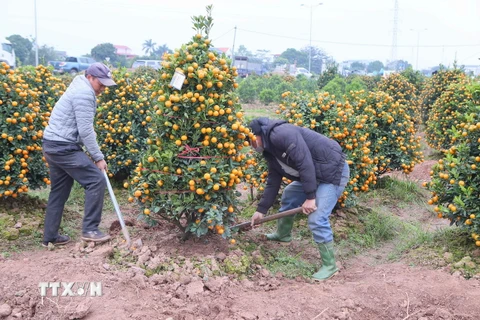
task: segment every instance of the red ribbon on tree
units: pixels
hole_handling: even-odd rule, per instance
[[[193,148],[186,144],[184,146],[184,150],[180,153],[178,155],[179,158],[197,158],[200,150],[200,148],[196,147],[197,148]]]

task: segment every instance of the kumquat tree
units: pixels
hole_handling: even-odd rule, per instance
[[[472,100],[471,92],[467,89],[469,82],[467,78],[458,79],[458,82],[447,87],[434,103],[430,110],[426,128],[425,130],[427,143],[433,148],[440,151],[448,150],[455,142],[456,137],[447,132],[459,124],[458,113],[463,114],[465,109]]]
[[[339,201],[342,206],[352,206],[355,202],[354,195],[361,191],[366,192],[375,184],[378,176],[388,171],[401,170],[407,174],[411,172],[416,164],[423,161],[423,155],[420,149],[419,138],[415,136],[416,132],[411,114],[415,106],[410,106],[404,95],[399,96],[397,101],[389,95],[381,91],[367,93],[363,91],[350,91],[350,99],[343,103],[336,101],[335,96],[326,92],[315,95],[309,95],[302,92],[296,93],[287,92],[283,94],[284,101],[276,112],[286,120],[293,124],[310,128],[335,140],[340,144],[347,157],[351,172],[351,179]]]
[[[452,84],[457,83],[466,77],[465,73],[461,70],[455,67],[455,68],[450,70],[442,68],[429,79],[426,82],[424,88],[419,96],[419,100],[420,106],[422,112],[422,116],[423,122],[426,122],[429,116],[430,110],[435,102],[446,89]]]
[[[155,94],[151,92],[156,80],[143,77],[134,77],[124,69],[118,69],[113,72],[113,77],[118,86],[111,88],[107,87],[105,91],[99,98],[96,126],[97,138],[102,151],[106,157],[109,164],[109,176],[114,177],[118,180],[122,180],[131,175],[140,160],[140,153],[151,140],[149,137],[153,129],[148,125],[152,121],[151,104],[151,96],[155,97]]]
[[[417,91],[414,85],[409,82],[403,75],[399,74],[392,74],[387,77],[381,80],[378,85],[378,90],[386,93],[392,97],[396,103],[397,102],[405,108],[406,108],[406,112],[409,117],[409,120],[413,121],[417,128],[421,121],[421,113],[417,96],[415,92]]]
[[[187,234],[203,235],[211,230],[226,237],[230,235],[229,224],[233,221],[236,202],[236,186],[242,181],[247,157],[243,148],[249,144],[245,139],[251,133],[243,122],[243,114],[234,91],[237,86],[235,79],[237,73],[225,56],[213,51],[211,41],[208,37],[213,21],[211,14],[212,6],[207,6],[207,16],[196,16],[192,18],[196,33],[191,40],[173,53],[164,55],[163,68],[159,79],[155,84],[156,100],[151,122],[153,130],[149,133],[149,144],[141,155],[139,163],[130,182],[132,194],[130,201],[138,201],[143,207],[143,217],[151,222],[158,218],[163,218],[173,222]]]
[[[41,142],[44,128],[47,124],[53,106],[65,89],[65,85],[51,74],[50,70],[43,66],[12,70],[3,62],[0,66],[0,81],[2,85],[0,89],[0,132],[1,136],[0,143],[0,195],[15,198],[31,189],[35,189],[45,186],[50,183],[48,177],[48,169],[43,159]]]
[[[365,125],[366,118],[355,116],[355,111],[348,102],[344,104],[336,101],[335,96],[326,92],[314,94],[307,94],[303,92],[291,93],[293,92],[287,92],[282,95],[284,99],[276,112],[284,119],[290,123],[295,125],[307,127],[333,139],[339,142],[347,156],[347,160],[350,166],[351,174],[351,179],[344,192],[344,194],[339,200],[340,206],[352,206],[356,201],[355,193],[363,191],[368,191],[370,184],[374,184],[376,180],[375,170],[377,170],[374,160],[371,156],[369,147],[371,143],[369,139],[369,134]]]
[[[424,184],[433,194],[428,204],[435,205],[434,210],[440,218],[449,219],[450,224],[464,227],[471,231],[471,237],[480,248],[480,169],[480,83],[467,86],[453,86],[451,90],[457,89],[456,93],[448,94],[448,96],[457,96],[458,92],[468,97],[461,102],[462,107],[457,111],[450,111],[447,116],[455,118],[455,125],[445,131],[450,136],[448,140],[453,142],[451,147],[444,151],[444,156],[432,169],[431,173],[432,181]],[[436,117],[430,120],[435,121]]]
[[[351,102],[356,114],[364,118],[362,123],[366,126],[369,134],[370,147],[374,161],[378,168],[377,176],[390,171],[400,170],[407,174],[411,172],[416,164],[423,162],[423,154],[421,150],[420,138],[416,136],[416,131],[414,122],[409,113],[410,108],[402,104],[387,93],[380,91],[356,94]]]

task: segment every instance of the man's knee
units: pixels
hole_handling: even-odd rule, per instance
[[[104,188],[106,188],[106,181],[104,176],[102,172],[97,178],[98,180],[99,187]]]
[[[106,187],[106,181],[104,176],[103,173],[99,172],[99,173],[92,176],[89,180],[90,180],[88,184],[90,188],[101,189],[107,188]]]

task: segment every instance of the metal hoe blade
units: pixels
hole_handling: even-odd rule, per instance
[[[115,209],[118,218],[122,229],[122,232],[126,240],[127,246],[130,246],[131,242],[128,230],[123,219],[119,206],[114,193],[107,174],[106,171],[102,171],[104,172],[104,176],[106,180],[108,190]]]

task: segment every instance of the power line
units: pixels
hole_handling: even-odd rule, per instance
[[[480,50],[479,52],[475,52],[477,53],[471,55],[466,58],[464,58],[460,61],[465,61],[473,57],[478,56],[480,60]]]
[[[340,42],[336,41],[316,40],[312,40],[312,42],[343,45],[356,46],[382,47],[392,47],[392,44],[384,44],[362,43]],[[249,30],[239,28],[236,30],[258,34],[275,37],[296,40],[309,41],[308,39],[289,36],[280,35],[262,32]],[[419,47],[426,48],[430,48],[453,47],[480,47],[480,43],[476,44],[455,44],[447,45],[449,44],[433,45],[422,45]],[[403,47],[407,48],[416,47],[416,45],[397,45],[397,47]]]
[[[235,29],[236,28],[232,28],[223,34],[219,36],[214,39],[211,40],[215,41],[231,32],[231,31]]]

